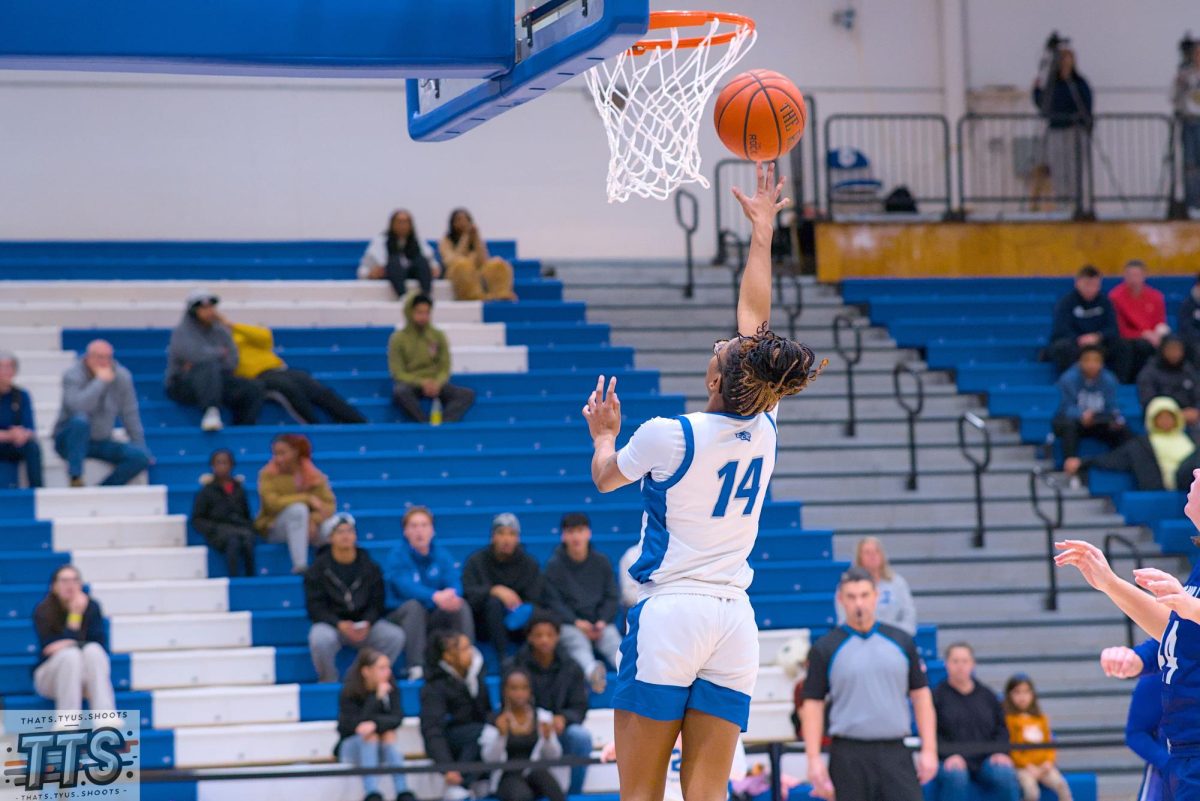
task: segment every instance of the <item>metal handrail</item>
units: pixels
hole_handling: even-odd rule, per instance
[[[854,386],[854,368],[862,359],[862,333],[860,328],[854,325],[854,321],[848,316],[844,314],[838,314],[832,322],[832,329],[834,350],[846,363],[848,418],[845,428],[845,436],[852,437],[856,436],[857,423],[856,418],[856,400]],[[853,335],[853,351],[847,351],[842,342],[842,330],[849,330]]]
[[[1105,537],[1103,543],[1103,550],[1106,560],[1111,563],[1117,556],[1114,551],[1113,544],[1119,544],[1128,549],[1130,557],[1134,562],[1136,570],[1144,567],[1144,561],[1147,555],[1143,553],[1133,541],[1123,535],[1110,531]],[[1126,615],[1125,622],[1127,645],[1131,648],[1135,646],[1135,632],[1133,620]]]
[[[1047,611],[1058,611],[1058,595],[1057,572],[1054,560],[1055,552],[1055,532],[1062,527],[1064,513],[1062,489],[1049,473],[1044,472],[1041,468],[1034,468],[1029,475],[1029,487],[1031,504],[1035,515],[1044,525],[1048,572],[1048,590],[1044,605]],[[1044,484],[1054,492],[1054,509],[1052,515],[1043,510],[1038,489],[1039,484]]]
[[[685,235],[686,259],[686,282],[683,292],[684,298],[691,299],[694,295],[694,261],[693,236],[698,229],[699,219],[699,205],[697,197],[686,189],[680,188],[675,195],[675,216],[677,222],[683,230]],[[685,200],[690,203],[691,211],[691,223],[686,222],[683,204]]]
[[[782,308],[788,319],[789,338],[794,340],[797,336],[797,323],[804,310],[804,286],[799,277],[791,270],[782,270],[777,264],[774,271],[775,282],[776,302]],[[792,302],[788,304],[785,289],[785,280],[791,286],[793,293]]]
[[[918,477],[916,435],[916,422],[924,407],[926,400],[922,376],[908,364],[900,363],[894,367],[892,376],[895,398],[899,406],[906,412],[907,420],[909,459],[909,471],[906,482],[906,490],[915,491],[918,486]],[[916,390],[916,400],[911,403],[902,390],[901,376],[905,374],[912,376]]]
[[[990,466],[992,455],[991,437],[984,421],[972,412],[965,412],[959,419],[957,425],[958,440],[960,451],[965,459],[972,465],[974,476],[976,522],[973,539],[973,547],[980,548],[984,547],[985,537],[984,500],[982,484],[982,476]],[[977,459],[968,446],[965,432],[968,426],[979,431],[982,435],[983,457]]]

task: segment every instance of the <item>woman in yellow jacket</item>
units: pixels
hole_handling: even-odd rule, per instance
[[[321,545],[329,539],[329,524],[336,509],[336,500],[326,476],[311,461],[311,444],[305,436],[294,434],[280,434],[272,441],[272,459],[259,471],[258,482],[260,510],[255,522],[256,529],[272,543],[287,542],[293,566],[293,573],[302,573],[307,569],[309,545]]]
[[[447,234],[439,244],[440,256],[447,278],[451,282],[456,300],[516,300],[512,265],[503,259],[490,256],[485,243],[467,209],[459,208],[451,213]]]
[[[317,381],[307,372],[290,368],[274,351],[273,334],[269,328],[241,323],[234,323],[220,315],[219,320],[230,329],[238,354],[235,376],[258,381],[271,399],[280,403],[290,415],[299,422],[313,424],[321,422],[316,410],[321,409],[336,423],[362,424],[368,421],[360,412],[331,389]]]
[[[1011,744],[1048,744],[1053,741],[1048,719],[1041,711],[1031,679],[1022,673],[1011,677],[1006,684],[1003,705]],[[1040,785],[1055,791],[1061,801],[1071,801],[1072,795],[1065,778],[1056,765],[1056,751],[1048,747],[1040,749],[1014,749],[1011,754],[1025,801],[1037,801],[1040,796]]]

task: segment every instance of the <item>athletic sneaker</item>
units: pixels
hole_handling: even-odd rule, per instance
[[[208,432],[214,432],[222,430],[223,424],[218,407],[208,407],[205,412],[201,422],[201,430]]]

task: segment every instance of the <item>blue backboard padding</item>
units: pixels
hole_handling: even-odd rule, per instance
[[[0,67],[35,69],[109,70],[217,74],[273,74],[329,77],[348,76],[424,77],[434,75],[485,79],[509,71],[515,60],[513,6],[509,0],[294,0],[118,0],[114,3],[91,0],[8,0],[0,5]]]

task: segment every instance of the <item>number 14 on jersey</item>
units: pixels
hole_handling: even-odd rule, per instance
[[[726,517],[731,498],[745,501],[741,512],[742,516],[749,516],[754,510],[761,488],[763,457],[756,457],[749,462],[734,493],[734,487],[740,467],[740,461],[734,460],[727,463],[717,472],[717,477],[723,480],[719,496],[713,510],[712,518]]]

